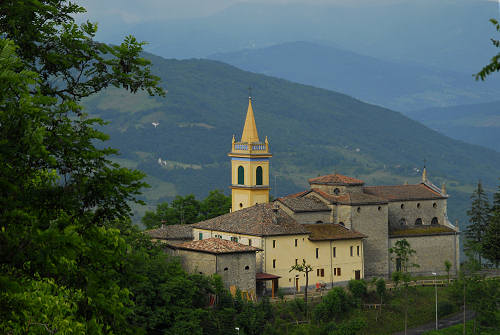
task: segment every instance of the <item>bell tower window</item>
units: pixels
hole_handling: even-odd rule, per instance
[[[256,169],[256,185],[263,185],[263,171],[261,166],[258,166]]]
[[[238,184],[240,185],[244,185],[244,168],[243,166],[239,166],[238,169]]]

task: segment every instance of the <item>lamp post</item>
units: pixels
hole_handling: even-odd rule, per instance
[[[239,327],[235,327],[235,331],[236,329],[238,333],[238,335],[240,334],[239,329],[240,331]]]
[[[435,329],[438,330],[438,308],[437,291],[437,283],[436,279],[437,273],[433,272],[432,271],[432,275],[434,275],[435,293]]]

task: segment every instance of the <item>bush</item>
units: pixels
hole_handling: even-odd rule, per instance
[[[330,290],[326,296],[324,296],[322,302],[317,305],[313,310],[313,318],[317,321],[321,321],[325,322],[330,321],[333,319],[337,319],[343,315],[350,310],[354,305],[352,297],[346,293],[344,289],[340,287],[336,287]]]
[[[446,301],[439,301],[438,304],[438,316],[441,317],[448,315],[454,312],[454,306],[451,302],[444,300]]]
[[[349,291],[350,291],[355,299],[356,298],[359,304],[364,296],[365,297],[367,293],[367,285],[365,281],[363,280],[350,280],[348,284]]]

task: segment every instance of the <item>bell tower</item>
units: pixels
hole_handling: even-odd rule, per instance
[[[266,135],[264,143],[260,141],[258,135],[252,105],[252,99],[249,95],[249,100],[245,123],[240,141],[236,141],[234,135],[232,139],[232,147],[231,152],[227,155],[231,158],[232,190],[232,211],[236,211],[245,208],[250,207],[258,203],[269,203],[269,159],[273,156],[269,151],[269,143]]]

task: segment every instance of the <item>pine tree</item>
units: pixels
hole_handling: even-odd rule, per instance
[[[497,268],[500,263],[500,186],[498,190],[494,195],[493,205],[491,209],[488,224],[485,231],[482,243],[482,255],[497,266]]]
[[[465,241],[466,250],[478,258],[479,263],[481,264],[482,246],[483,239],[490,216],[490,207],[487,196],[482,186],[481,182],[478,182],[477,189],[471,194],[471,208],[466,212],[469,217],[469,224],[465,231],[466,235],[466,243]]]

